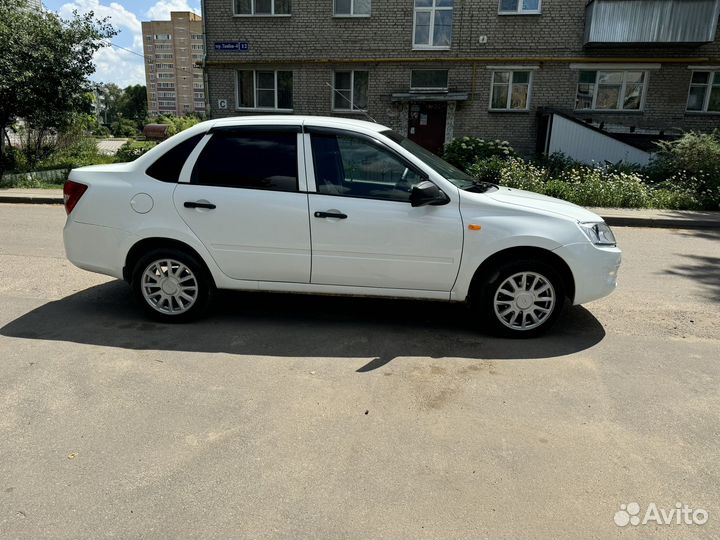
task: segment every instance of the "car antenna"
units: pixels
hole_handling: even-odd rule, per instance
[[[340,96],[346,101],[350,104],[350,110],[355,110],[351,101],[344,95],[329,83],[324,83],[333,90],[332,91],[336,93]],[[365,111],[357,109],[357,112],[360,112],[371,121],[374,123],[378,122]]]

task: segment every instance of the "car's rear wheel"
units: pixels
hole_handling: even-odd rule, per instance
[[[177,249],[155,249],[140,258],[136,264],[133,272],[132,285],[136,298],[148,315],[163,322],[185,322],[196,319],[205,312],[213,292],[213,284],[202,264],[193,256]]]
[[[563,283],[558,273],[549,265],[540,261],[522,260],[503,264],[498,270],[490,275],[475,301],[480,309],[487,327],[494,333],[508,337],[528,338],[540,335],[552,325],[560,313],[565,301]]]

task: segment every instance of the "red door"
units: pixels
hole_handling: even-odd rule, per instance
[[[411,103],[409,108],[408,135],[409,139],[438,155],[442,155],[445,139],[446,122],[447,112],[447,104],[443,102],[435,103],[431,102],[425,103]]]

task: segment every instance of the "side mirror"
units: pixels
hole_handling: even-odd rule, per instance
[[[438,206],[447,204],[451,201],[448,196],[438,188],[435,184],[430,181],[424,181],[414,186],[411,192],[410,199],[412,207],[417,207],[430,205],[433,206]]]

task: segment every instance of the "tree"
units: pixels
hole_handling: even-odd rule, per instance
[[[143,85],[132,85],[125,88],[119,103],[118,109],[123,118],[134,121],[137,125],[137,129],[142,129],[143,125],[147,116],[147,98],[146,87]]]
[[[65,20],[51,12],[33,10],[27,8],[26,0],[0,0],[0,41],[3,45],[0,55],[0,168],[2,165],[6,130],[19,118],[23,118],[28,128],[38,131],[34,142],[37,152],[49,133],[63,128],[72,122],[73,114],[79,112],[89,112],[91,103],[89,77],[94,71],[92,56],[100,48],[107,45],[106,40],[117,34],[106,19],[96,19],[92,12],[81,16],[75,12],[70,20]]]

